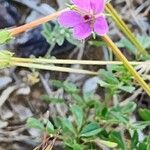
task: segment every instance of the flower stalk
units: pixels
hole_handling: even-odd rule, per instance
[[[18,27],[8,30],[11,34],[11,36],[16,36],[16,35],[26,31],[28,30],[36,27],[47,22],[55,19],[59,16],[60,16],[60,14],[68,10],[69,10],[69,8],[65,8],[67,9],[64,9],[60,11],[58,11],[45,17],[41,18],[26,24],[19,27]]]
[[[150,97],[150,86],[147,84],[146,83],[142,78],[135,70],[132,66],[128,61],[126,58],[121,52],[118,48],[109,37],[109,36],[106,35],[102,37],[105,42],[106,42],[113,52],[118,59],[123,62],[124,65],[133,76],[135,79],[141,86]]]
[[[47,70],[61,72],[74,73],[83,74],[94,75],[98,75],[98,73],[96,72],[85,70],[81,69],[77,69],[73,68],[62,67],[51,65],[47,65],[32,63],[27,63],[15,62],[11,62],[11,66],[16,66],[28,68],[31,68],[43,70]]]
[[[85,65],[93,65],[97,66],[104,65],[123,65],[123,62],[119,61],[107,61],[91,60],[79,60],[63,59],[54,59],[38,58],[24,58],[12,57],[11,61],[12,60],[14,62],[28,63],[32,63],[47,64],[69,64],[76,65],[74,64]],[[129,63],[132,65],[150,65],[150,62],[149,61],[145,62],[138,62],[130,61]]]
[[[140,55],[145,56],[148,54],[147,52],[138,41],[136,37],[135,36],[124,22],[121,17],[113,7],[110,3],[107,3],[105,9],[107,13],[109,13],[116,24],[122,31],[127,37],[131,42],[137,49],[139,52],[140,53],[137,55],[142,56]]]

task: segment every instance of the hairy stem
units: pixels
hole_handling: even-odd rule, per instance
[[[24,32],[28,30],[36,27],[49,21],[52,20],[56,19],[60,14],[70,9],[67,9],[69,8],[59,11],[56,12],[40,19],[38,19],[29,23],[26,24],[19,27],[14,28],[9,30],[9,31],[11,34],[11,36],[15,36],[20,33]]]
[[[124,62],[118,61],[107,61],[91,60],[92,61],[88,60],[79,60],[63,59],[54,59],[38,58],[24,58],[12,57],[11,60],[16,62],[29,63],[33,63],[48,64],[73,64],[88,65],[98,65],[96,66],[103,65],[122,65],[123,63]],[[145,62],[140,62],[130,61],[129,63],[132,65],[150,65],[150,62],[149,61]]]
[[[28,68],[32,68],[44,70],[56,71],[61,72],[77,73],[81,74],[96,75],[97,75],[97,72],[88,71],[88,70],[77,69],[64,67],[60,67],[56,66],[46,65],[31,63],[25,63],[15,62],[11,62],[11,66],[18,66]]]

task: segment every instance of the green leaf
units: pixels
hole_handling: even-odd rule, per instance
[[[109,84],[115,84],[115,85],[120,83],[118,79],[110,72],[103,69],[102,68],[99,72],[100,78],[104,81]]]
[[[53,116],[53,121],[56,128],[58,129],[62,128],[63,124],[62,126],[62,118],[59,116],[55,116],[54,118]]]
[[[81,144],[75,143],[74,143],[72,147],[73,149],[74,150],[84,150],[84,148]]]
[[[47,119],[43,119],[45,120],[43,121],[46,126],[46,130],[47,130],[49,134],[53,134],[54,132],[54,127],[52,123]]]
[[[122,86],[118,88],[126,92],[133,93],[133,92],[135,89],[135,87],[131,86]]]
[[[83,117],[84,117],[82,108],[76,105],[74,106],[72,106],[71,109],[72,112],[75,117],[76,122],[78,130],[79,131],[81,129],[83,121]]]
[[[143,142],[139,144],[138,150],[148,150],[147,147],[147,143]]]
[[[49,134],[54,133],[54,126],[53,125],[49,120],[46,127]]]
[[[102,129],[98,126],[100,125],[94,122],[93,122],[91,123],[90,123],[84,126],[80,134],[81,137],[88,137],[97,135],[98,133],[102,131]]]
[[[82,104],[83,105],[85,103],[83,98],[80,96],[76,94],[72,94],[73,99],[75,100],[77,104]]]
[[[118,147],[122,149],[120,150],[125,150],[126,148],[123,138],[119,132],[113,131],[109,136],[110,140],[118,144]]]
[[[82,45],[82,41],[75,38],[74,37],[72,34],[68,33],[67,35],[66,33],[66,40],[73,45],[78,46],[76,47],[81,47]]]
[[[10,66],[11,64],[11,59],[14,54],[6,50],[1,50],[0,53],[0,69],[2,69]]]
[[[64,88],[66,92],[71,93],[78,93],[79,91],[76,86],[75,84],[68,82],[64,82]]]
[[[134,123],[132,123],[132,127],[135,129],[139,129],[142,130],[146,128],[148,126],[150,126],[150,121],[138,121]]]
[[[41,99],[49,103],[56,104],[64,103],[64,99],[52,97],[48,95],[43,95],[42,94]]]
[[[51,26],[47,23],[42,26],[44,27],[42,33],[42,34],[46,39],[49,44],[53,45],[58,44],[60,47],[64,42],[66,38],[70,43],[72,40],[72,44],[76,45],[74,44],[76,44],[76,40],[73,40],[73,38],[72,34],[69,29],[67,29],[63,27],[58,24],[55,24],[53,27]]]
[[[98,139],[94,140],[97,144],[101,144],[109,148],[113,148],[117,147],[118,144],[114,142],[102,140],[97,138]]]
[[[12,39],[11,33],[7,30],[3,29],[5,30],[0,30],[0,44],[4,44],[8,42]]]
[[[93,92],[85,92],[84,91],[83,96],[84,101],[82,102],[86,103],[84,102],[89,103],[93,102],[95,97],[94,96]]]
[[[104,107],[101,112],[102,117],[104,117],[105,118],[108,112],[108,108],[106,107]]]
[[[141,44],[145,49],[150,48],[150,37],[148,36],[142,36],[138,35],[137,37],[139,41]]]
[[[70,139],[64,140],[64,143],[67,147],[68,148],[70,149],[71,147],[71,150],[84,150],[84,146],[81,144],[77,143],[77,141],[73,139],[69,138]]]
[[[131,113],[135,110],[137,105],[135,104],[137,103],[132,102],[128,102],[127,104],[121,107],[121,111],[123,114],[127,114]]]
[[[65,118],[63,120],[62,118],[62,123],[63,127],[68,129],[68,130],[76,135],[75,129],[74,128],[72,124],[69,119]]]
[[[100,86],[103,87],[109,88],[111,85],[100,79],[99,82]]]
[[[134,131],[133,138],[132,136],[131,143],[131,150],[136,150],[136,147],[138,143],[138,135],[137,131]]]
[[[43,25],[43,30],[47,33],[51,33],[52,32],[52,28],[51,24],[47,23],[46,23],[44,24]]]
[[[51,80],[50,83],[54,86],[58,88],[62,88],[63,86],[63,82],[62,82],[58,80]]]
[[[56,40],[57,43],[60,47],[64,42],[65,38],[61,36],[57,39]]]
[[[111,119],[116,122],[117,120],[118,123],[122,123],[127,124],[128,122],[128,117],[127,117],[120,112],[110,111],[108,117],[108,119]]]
[[[117,46],[120,48],[127,48],[128,51],[134,54],[137,54],[137,50],[136,49],[133,45],[128,39],[124,38],[125,39],[121,39],[118,43],[117,41]]]
[[[121,39],[120,41],[116,43],[118,47],[123,48],[127,48],[127,50],[130,50],[128,51],[134,54],[137,54],[137,50],[136,49],[128,39],[124,38],[125,39]],[[148,36],[139,36],[138,34],[137,38],[139,42],[144,48],[145,49],[149,48],[150,46],[150,37]]]
[[[142,119],[146,121],[150,121],[150,110],[148,109],[139,109],[139,114]]]
[[[35,118],[31,118],[33,117],[29,118],[28,118],[27,122],[27,126],[30,128],[34,128],[42,130],[46,129],[45,128],[42,122],[41,122]]]

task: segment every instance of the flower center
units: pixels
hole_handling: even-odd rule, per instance
[[[88,15],[85,15],[84,18],[85,21],[87,21],[91,19],[92,18]]]

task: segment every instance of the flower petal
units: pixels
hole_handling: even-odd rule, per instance
[[[90,11],[91,7],[90,4],[90,0],[72,0],[73,4],[77,6],[78,8],[88,11]]]
[[[58,21],[62,26],[69,27],[73,27],[83,22],[84,22],[84,20],[82,16],[78,13],[74,11],[65,11],[67,12],[63,12],[58,19]]]
[[[76,38],[80,40],[87,38],[89,35],[90,37],[91,32],[92,34],[92,29],[89,23],[82,23],[74,27],[74,32],[73,33],[75,37]]]
[[[98,14],[96,13],[102,13],[104,10],[105,4],[105,0],[90,0],[91,9],[95,12],[94,13]]]
[[[101,36],[105,35],[108,31],[109,29],[107,21],[105,17],[104,16],[100,16],[102,17],[97,18],[94,24],[94,30],[97,34]]]

